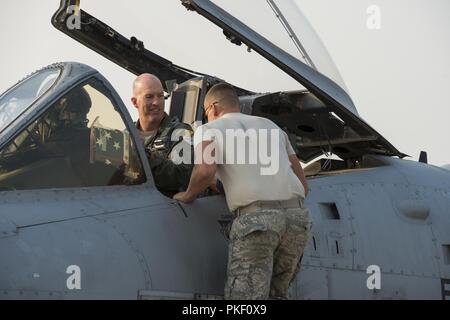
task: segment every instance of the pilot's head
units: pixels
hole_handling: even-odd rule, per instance
[[[59,114],[58,119],[60,126],[69,127],[86,127],[88,121],[87,116],[91,107],[92,102],[89,95],[83,87],[78,87],[73,89],[59,100],[58,103]]]
[[[137,108],[141,125],[145,131],[148,123],[149,124],[154,127],[159,125],[164,116],[164,91],[160,80],[154,75],[146,73],[137,77],[133,84],[133,95],[131,99],[132,104]]]

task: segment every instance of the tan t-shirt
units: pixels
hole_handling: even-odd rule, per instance
[[[202,141],[214,141],[215,155],[214,159],[218,166],[217,174],[224,187],[228,208],[232,211],[259,200],[287,200],[297,198],[304,198],[304,189],[300,181],[293,171],[288,156],[295,153],[288,138],[287,134],[269,119],[237,113],[227,113],[221,118],[201,126],[196,131],[194,137],[194,145],[196,146]],[[212,146],[205,154],[211,154]]]

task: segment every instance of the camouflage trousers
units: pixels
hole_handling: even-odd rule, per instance
[[[303,207],[285,209],[281,208],[271,209],[263,209],[256,212],[245,213],[235,219],[231,227],[227,274],[227,280],[225,288],[225,299],[242,299],[249,300],[273,298],[278,299],[287,299],[290,284],[299,270],[299,262],[308,240],[311,226],[308,209]]]

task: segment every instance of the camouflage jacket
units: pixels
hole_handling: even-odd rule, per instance
[[[155,136],[144,142],[145,149],[157,188],[167,196],[172,197],[175,193],[186,190],[188,186],[193,167],[193,153],[192,140],[193,130],[189,125],[181,122],[176,118],[165,114]],[[139,131],[142,130],[138,119],[136,126]],[[182,163],[177,164],[175,157],[179,158],[178,160],[184,159]],[[183,154],[183,150],[189,150],[189,154]]]

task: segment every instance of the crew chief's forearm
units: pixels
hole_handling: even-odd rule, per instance
[[[194,166],[188,188],[186,192],[186,196],[189,200],[193,200],[211,184],[211,182],[215,175],[216,167],[215,165],[198,164]]]

